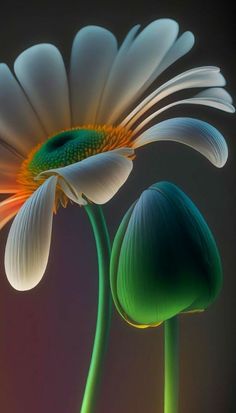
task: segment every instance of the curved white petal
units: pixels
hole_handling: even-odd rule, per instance
[[[105,89],[101,104],[101,114],[99,118],[100,123],[106,122],[111,124],[117,121],[121,114],[124,113],[140,94],[144,85],[152,75],[177,37],[178,31],[178,25],[174,20],[168,19],[159,19],[148,25],[135,39],[125,53],[122,53],[122,58],[117,58],[113,66],[107,83]]]
[[[196,97],[188,99],[182,100],[184,101],[179,101],[178,105],[179,104],[185,103],[190,104],[198,104],[200,105],[212,107],[229,113],[234,113],[235,111],[235,109],[233,105],[222,99],[211,97],[204,97],[196,96]]]
[[[79,31],[74,40],[72,48],[70,79],[70,84],[73,126],[96,123],[96,116],[101,97],[108,74],[117,52],[117,41],[113,34],[104,28],[96,26],[87,26]]]
[[[235,109],[233,105],[222,99],[216,98],[213,93],[212,98],[208,92],[208,97],[203,95],[198,94],[193,98],[186,99],[174,102],[170,104],[165,106],[158,110],[154,112],[143,120],[133,131],[134,136],[135,135],[141,130],[152,120],[163,112],[175,106],[181,105],[184,104],[191,104],[196,105],[194,104],[211,107],[230,113],[234,113]]]
[[[147,87],[165,70],[175,62],[189,52],[192,48],[194,44],[195,40],[193,33],[189,31],[187,31],[182,34],[176,41],[168,51],[163,59],[156,69],[146,85],[145,86]]]
[[[134,141],[134,147],[137,148],[152,142],[159,141],[173,141],[182,143],[196,150],[206,157],[211,163],[218,167],[223,167],[227,160],[228,154],[227,146],[224,138],[218,130],[211,125],[198,119],[188,118],[174,118],[166,120],[155,125],[147,130]]]
[[[63,60],[61,55],[57,48],[50,44],[39,44],[29,48],[19,55],[15,62],[14,66],[15,72],[37,114],[39,117],[46,131],[49,135],[71,126],[70,117],[69,95],[67,77]]]
[[[46,180],[23,205],[13,221],[7,240],[5,255],[5,266],[7,278],[12,286],[18,291],[28,290],[36,286],[41,279],[45,271],[47,265],[51,239],[51,235],[54,203],[57,178],[54,176]]]
[[[215,67],[211,67],[206,66],[192,69],[182,73],[160,86],[149,95],[121,122],[121,126],[132,125],[147,111],[153,106],[163,99],[172,94],[184,89],[191,88],[199,88],[215,86],[225,86],[225,80],[221,73],[219,68]]]
[[[54,169],[43,172],[38,176],[52,175],[56,174],[60,177],[58,181],[66,195],[74,201],[80,204],[84,204],[86,203],[82,196],[84,195],[89,200],[97,204],[103,204],[109,201],[117,192],[127,179],[132,169],[133,165],[132,160],[126,157],[133,155],[134,151],[128,147],[102,153],[89,157],[81,161],[62,168]]]
[[[205,89],[202,91],[196,94],[195,97],[199,97],[210,98],[208,97],[219,99],[229,103],[230,104],[234,103],[233,102],[233,100],[231,96],[226,90],[222,88],[213,87],[211,88]]]
[[[45,134],[35,113],[32,108],[23,91],[15,78],[6,64],[0,64],[0,133],[1,139],[14,148],[22,155],[26,156],[35,144],[44,138]]]

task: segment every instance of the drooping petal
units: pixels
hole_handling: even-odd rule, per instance
[[[39,122],[35,113],[32,108],[23,91],[6,64],[0,64],[0,133],[1,139],[20,153],[21,155],[26,156],[33,146],[39,142],[45,135],[45,134]]]
[[[17,213],[28,197],[24,194],[17,194],[15,195],[10,197],[1,202],[0,203],[0,230],[6,225],[8,221],[12,219]]]
[[[9,281],[14,288],[21,291],[31,289],[37,285],[41,279],[45,271],[47,265],[51,239],[53,211],[57,178],[54,176],[46,180],[23,205],[14,220],[10,229],[7,241],[5,255],[5,264],[6,274]]]
[[[176,104],[195,104],[212,107],[229,113],[234,113],[235,109],[233,105],[222,99],[215,98],[210,96],[208,97],[199,97],[201,96],[187,99],[173,103],[171,106],[173,106]]]
[[[89,200],[97,204],[103,204],[109,201],[117,192],[127,179],[133,167],[133,161],[127,157],[133,155],[134,151],[128,147],[106,152],[91,156],[81,161],[62,168],[54,169],[42,173],[38,176],[57,175],[62,178],[58,180],[58,181],[66,195],[74,201],[80,204],[84,204],[86,203],[82,196],[83,195]]]
[[[134,141],[134,149],[152,142],[159,141],[173,141],[182,143],[196,150],[208,159],[211,163],[217,167],[223,167],[227,160],[228,154],[227,145],[224,138],[220,132],[210,124],[200,120],[192,118],[172,118],[159,123],[148,129]]]
[[[181,90],[192,88],[198,88],[218,86],[225,86],[225,80],[221,73],[220,74],[220,69],[216,67],[206,66],[192,69],[178,75],[172,79],[162,85],[155,90],[142,101],[137,106],[121,123],[121,126],[131,126],[146,112],[153,106],[168,96]]]
[[[213,87],[211,88],[205,89],[202,91],[196,94],[195,97],[202,97],[207,98],[211,97],[211,98],[215,97],[216,99],[225,100],[223,101],[230,103],[228,104],[232,104],[233,100],[231,96],[226,90],[222,88]]]
[[[214,108],[230,113],[234,113],[235,109],[233,105],[226,100],[224,100],[221,98],[215,97],[215,92],[211,97],[210,92],[210,88],[208,94],[199,94],[192,98],[180,100],[167,105],[154,112],[143,120],[133,131],[134,135],[136,134],[146,126],[152,120],[165,111],[175,106],[186,104],[199,105],[206,106]],[[229,98],[228,96],[225,97]]]
[[[79,31],[74,40],[72,50],[71,62],[70,81],[71,99],[73,126],[95,123],[96,116],[101,97],[108,74],[117,52],[117,42],[113,34],[109,31],[101,27],[95,26],[87,26]]]
[[[148,25],[135,39],[128,49],[126,53],[122,54],[122,58],[117,58],[113,66],[107,83],[104,92],[101,104],[101,109],[99,121],[101,123],[105,122],[112,123],[116,122],[122,113],[126,111],[129,106],[134,102],[143,90],[142,88],[152,75],[177,37],[178,31],[178,25],[174,20],[168,19],[160,19]]]
[[[39,44],[29,48],[19,55],[15,62],[14,68],[16,74],[45,129],[48,134],[52,134],[71,126],[70,117],[69,95],[67,77],[63,60],[61,55],[57,48],[50,44]]]

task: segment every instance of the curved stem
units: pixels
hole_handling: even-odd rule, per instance
[[[165,343],[165,370],[164,393],[164,413],[178,413],[179,391],[179,329],[177,316],[176,316],[166,321],[164,327]]]
[[[92,227],[95,239],[97,251],[99,274],[98,310],[97,315],[96,329],[90,365],[80,413],[93,413],[95,409],[95,405],[102,372],[102,366],[107,344],[110,326],[111,312],[111,297],[109,281],[110,245],[110,241],[107,228],[102,210],[100,206],[93,204],[91,204],[84,207],[87,213]]]

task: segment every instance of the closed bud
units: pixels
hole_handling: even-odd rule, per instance
[[[113,298],[118,311],[127,322],[138,328],[153,327],[182,312],[192,312],[204,310],[217,298],[222,285],[222,271],[220,258],[216,244],[212,234],[202,215],[190,199],[176,186],[167,182],[160,182],[145,190],[137,201],[133,204],[124,217],[115,238],[112,251],[111,266],[111,286]]]

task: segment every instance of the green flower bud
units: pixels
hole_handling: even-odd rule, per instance
[[[216,244],[212,234],[202,215],[190,199],[176,186],[167,182],[160,182],[145,190],[140,197],[131,207],[123,218],[115,238],[112,251],[111,266],[111,288],[114,301],[117,309],[123,318],[129,323],[140,328],[153,327],[174,316],[181,312],[203,311],[215,300],[219,293],[222,285],[222,271],[220,258]]]

